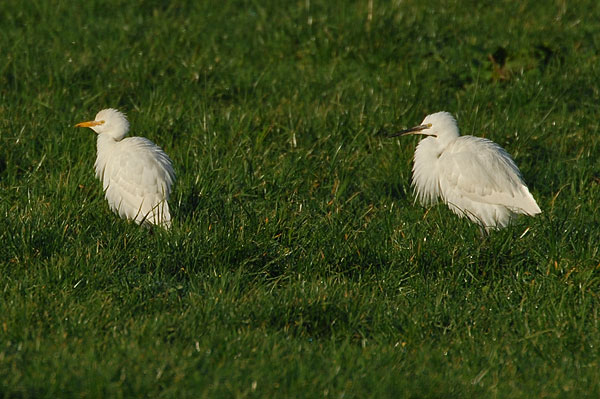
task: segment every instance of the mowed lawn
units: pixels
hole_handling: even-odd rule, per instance
[[[595,1],[291,1],[1,1],[0,10],[0,398],[575,398],[600,396],[600,61],[600,9]],[[416,137],[388,139],[377,132],[415,126],[428,114],[443,110],[455,114],[462,132],[492,139],[512,154],[543,213],[535,218],[522,217],[511,227],[482,238],[477,227],[440,205],[424,208],[415,202],[410,184]],[[174,219],[171,231],[142,228],[112,215],[94,176],[95,133],[72,127],[110,106],[128,113],[134,135],[143,135],[160,145],[172,158],[178,178],[170,203]]]

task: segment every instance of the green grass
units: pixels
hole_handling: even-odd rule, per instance
[[[595,2],[433,1],[291,1],[172,2],[152,1],[2,1],[0,5],[0,213],[0,398],[150,397],[155,398],[330,398],[599,397],[600,370],[600,191],[599,88],[600,10]],[[384,139],[377,130],[414,126],[427,114],[442,110],[456,114],[463,133],[489,137],[512,153],[543,213],[481,240],[477,227],[454,216],[444,205],[425,209],[414,202],[410,186],[411,160],[417,139]],[[135,135],[144,135],[162,146],[174,161],[178,179],[171,201],[174,219],[172,231],[147,230],[113,216],[94,177],[95,139],[93,132],[71,127],[108,106],[127,112]]]

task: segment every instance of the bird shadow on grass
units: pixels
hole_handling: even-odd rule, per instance
[[[538,144],[533,144],[529,146],[527,158],[522,160],[531,165],[527,170],[529,172],[522,173],[523,177],[531,191],[538,191],[546,195],[552,195],[552,185],[546,182],[547,174],[538,172],[536,174],[536,169],[540,169],[540,165],[558,164],[562,164],[562,159],[557,159],[555,155],[546,146]]]
[[[180,215],[188,215],[193,213],[196,209],[200,208],[200,204],[202,203],[202,197],[197,187],[191,186],[193,187],[188,187],[183,190],[179,190],[180,193],[177,199],[177,213]]]
[[[407,188],[407,184],[397,183],[381,182],[383,183],[378,184],[378,191],[385,193],[390,199],[397,201],[404,201],[402,200],[412,201],[411,195]]]
[[[199,211],[218,207],[221,202],[219,199],[201,192],[200,187],[196,186],[191,186],[179,190],[179,194],[177,197],[175,210],[178,218],[181,219],[193,218]]]

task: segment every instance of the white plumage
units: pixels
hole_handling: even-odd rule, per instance
[[[96,177],[102,181],[106,199],[111,209],[121,217],[125,219],[133,220],[137,223],[147,223],[169,228],[171,224],[171,218],[167,201],[171,192],[171,188],[175,180],[175,175],[171,160],[165,152],[151,141],[142,137],[132,137],[124,138],[129,131],[129,123],[124,114],[114,109],[104,109],[97,114],[94,121],[83,122],[76,125],[78,127],[89,127],[97,133],[97,158],[95,164]]]
[[[518,168],[509,154],[497,144],[487,139],[471,136],[460,136],[456,121],[452,115],[446,112],[439,112],[427,116],[419,126],[396,133],[392,136],[415,134],[428,136],[420,141],[415,150],[412,183],[417,197],[424,206],[436,203],[439,197],[456,214],[461,217],[465,216],[487,230],[506,227],[517,214],[534,215],[542,212],[524,182]]]

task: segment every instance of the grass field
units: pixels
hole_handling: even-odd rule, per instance
[[[3,0],[0,4],[0,299],[0,398],[465,398],[575,398],[600,396],[600,129],[600,10],[595,1],[312,1],[186,1],[37,1]],[[427,114],[442,110],[455,114],[463,133],[491,138],[512,153],[543,213],[481,239],[478,228],[439,205],[426,209],[415,203],[409,181],[416,138],[385,139],[377,131],[414,126]],[[146,136],[164,148],[174,161],[178,179],[171,201],[174,222],[171,231],[147,230],[112,215],[94,176],[95,136],[90,130],[72,128],[108,106],[128,113],[134,135]]]

